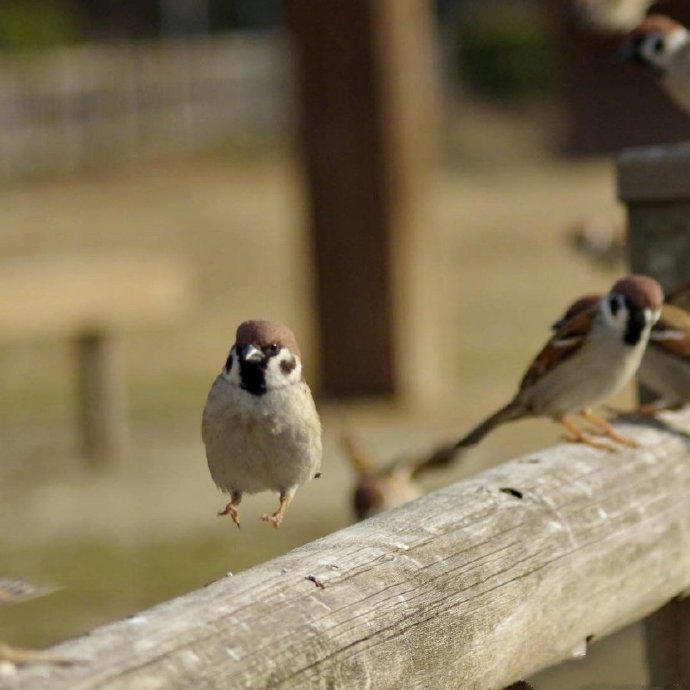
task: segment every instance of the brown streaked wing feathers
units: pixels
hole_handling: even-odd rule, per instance
[[[654,326],[650,336],[650,345],[685,359],[690,359],[690,314],[684,310],[671,305],[664,305],[660,318]],[[663,337],[668,333],[673,337]]]
[[[596,314],[597,306],[595,304],[579,313],[562,325],[537,356],[525,374],[520,385],[520,391],[531,386],[546,373],[557,365],[570,357],[579,350],[590,330],[592,321]]]

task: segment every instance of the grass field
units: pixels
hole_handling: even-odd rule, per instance
[[[438,365],[443,387],[432,404],[404,406],[368,403],[322,407],[327,432],[324,483],[304,487],[279,534],[259,523],[257,517],[274,502],[271,496],[248,499],[241,533],[214,515],[223,502],[208,474],[197,427],[207,388],[223,362],[237,323],[247,317],[279,318],[291,324],[301,340],[310,380],[314,380],[315,349],[308,242],[304,227],[304,203],[296,164],[288,151],[242,157],[219,155],[157,162],[144,168],[0,186],[0,251],[4,257],[79,251],[146,251],[187,258],[196,272],[196,307],[178,327],[139,331],[123,337],[133,426],[132,455],[103,473],[91,474],[84,469],[74,426],[74,396],[69,342],[4,343],[0,348],[0,574],[56,584],[63,588],[50,597],[1,611],[0,638],[17,644],[45,645],[202,585],[230,571],[238,571],[347,524],[351,476],[338,446],[338,429],[345,418],[377,458],[412,451],[463,430],[510,397],[526,364],[547,337],[548,327],[569,300],[578,294],[606,288],[616,276],[589,265],[567,247],[563,230],[573,222],[594,216],[620,219],[609,161],[565,162],[525,144],[526,134],[538,143],[541,136],[529,122],[498,118],[494,125],[498,138],[485,133],[432,173],[424,238],[432,252],[436,303],[428,318],[438,319]],[[434,481],[440,485],[556,439],[559,433],[549,422],[529,421],[497,431],[459,467]],[[602,660],[587,677],[585,664],[544,674],[537,687],[566,689],[601,680],[604,665],[612,682],[639,682],[639,667],[614,663],[620,644],[614,638],[594,654]],[[624,643],[638,644],[635,632],[627,632]],[[601,656],[606,645],[615,655]]]

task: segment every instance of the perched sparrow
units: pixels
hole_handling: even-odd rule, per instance
[[[624,44],[623,50],[625,57],[649,67],[657,73],[662,87],[673,101],[686,112],[690,112],[690,41],[687,29],[671,18],[661,15],[650,15],[630,33]]]
[[[664,409],[677,409],[690,402],[690,313],[680,308],[666,303],[662,309],[660,318],[652,329],[648,345],[638,372],[638,381],[659,395],[660,399],[651,404],[641,406],[638,412],[648,415],[652,415]]]
[[[416,473],[413,465],[396,462],[379,467],[361,449],[350,434],[345,433],[342,442],[347,456],[357,475],[357,482],[352,495],[352,507],[357,519],[362,520],[410,501],[422,495],[423,491],[415,480]]]
[[[648,344],[637,372],[638,381],[659,395],[659,399],[650,404],[642,405],[632,413],[645,416],[652,416],[665,409],[676,409],[690,402],[690,313],[679,307],[673,305],[673,301],[683,301],[687,295],[689,284],[685,283],[670,291],[662,308],[660,317],[651,330]],[[587,295],[574,302],[559,321],[554,324],[554,329],[588,308],[601,297],[597,295]]]
[[[577,20],[586,27],[601,33],[627,33],[643,20],[648,10],[658,0],[572,0],[573,12]]]
[[[230,494],[231,500],[219,515],[229,515],[239,528],[240,524],[238,506],[245,492],[251,494],[269,490],[280,493],[279,508],[271,515],[261,517],[278,528],[297,488],[319,473],[322,451],[320,422],[309,387],[303,380],[299,349],[293,334],[285,325],[269,321],[246,321],[237,328],[236,338],[223,369],[211,387],[202,417],[202,435],[212,479],[221,490]]]
[[[594,415],[590,409],[613,394],[629,381],[639,366],[653,324],[658,320],[663,301],[663,291],[655,280],[646,276],[628,276],[616,282],[608,294],[600,298],[589,296],[574,315],[558,322],[558,329],[528,369],[513,400],[480,424],[453,446],[439,449],[435,454],[438,463],[449,462],[452,453],[475,444],[498,425],[527,417],[547,416],[562,424],[568,432],[567,440],[610,450],[610,446],[598,442],[567,419],[568,415],[579,414],[614,440],[634,447],[635,443],[616,433],[606,421]]]

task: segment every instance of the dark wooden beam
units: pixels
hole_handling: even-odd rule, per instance
[[[309,220],[314,257],[320,346],[320,390],[328,396],[390,395],[398,391],[398,353],[395,340],[395,271],[392,244],[403,240],[404,213],[408,212],[415,170],[409,142],[418,142],[417,122],[410,104],[425,98],[416,86],[430,63],[421,65],[416,56],[423,55],[418,46],[426,44],[430,12],[429,0],[351,0],[328,3],[305,0],[285,0],[286,13],[296,46],[300,115],[300,138],[309,199]]]

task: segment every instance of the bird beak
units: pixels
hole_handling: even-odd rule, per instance
[[[250,362],[260,362],[264,360],[265,356],[263,352],[252,344],[248,344],[250,345],[246,345],[240,349],[240,357],[244,360]]]

